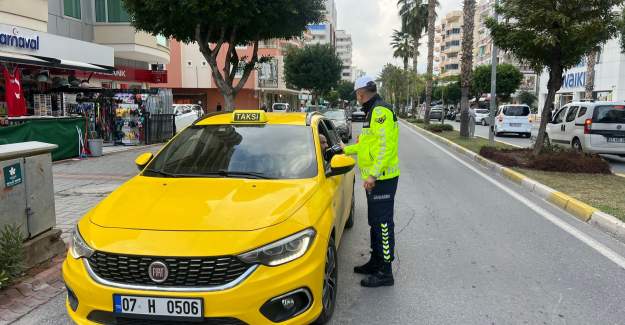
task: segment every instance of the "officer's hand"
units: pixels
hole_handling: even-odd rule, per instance
[[[363,185],[366,191],[371,192],[375,186],[376,178],[372,176],[369,176],[365,181]]]
[[[342,150],[344,151],[344,150],[346,146],[342,141],[339,141],[339,144]]]

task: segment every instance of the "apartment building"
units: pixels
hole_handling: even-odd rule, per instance
[[[476,9],[474,35],[474,48],[473,52],[474,56],[474,68],[483,65],[491,65],[492,59],[493,41],[488,28],[485,23],[487,18],[494,16],[494,10],[495,0],[482,0],[477,4]],[[524,75],[524,79],[519,90],[535,93],[538,91],[538,75],[528,66],[523,64],[510,53],[498,50],[497,60],[498,64],[511,64],[516,66]]]
[[[446,77],[460,74],[460,67],[463,21],[463,12],[459,10],[448,13],[445,17],[443,17],[437,31],[440,46],[438,50],[439,54],[438,70],[441,77]]]
[[[351,35],[344,30],[337,30],[336,35],[336,52],[339,57],[343,63],[343,68],[341,76],[341,80],[350,81],[353,79],[352,70],[352,39]]]
[[[319,24],[309,25],[307,28],[309,36],[305,38],[307,45],[314,44],[329,44],[334,47],[336,46],[337,15],[336,5],[334,0],[325,0],[325,18],[323,22]]]

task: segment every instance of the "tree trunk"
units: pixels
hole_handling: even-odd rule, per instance
[[[419,54],[418,50],[420,43],[420,34],[417,38],[417,34],[413,35],[413,48],[414,46],[413,53],[413,70],[416,74],[418,71],[418,58]],[[420,33],[420,31],[417,32]]]
[[[598,52],[597,49],[595,49],[587,55],[587,70],[586,74],[585,95],[585,99],[593,99],[593,95],[595,84],[595,70]]]
[[[559,63],[551,67],[548,85],[548,90],[547,97],[544,104],[541,116],[541,122],[533,153],[537,155],[541,153],[544,147],[546,132],[546,126],[552,119],[553,101],[554,103],[556,92],[561,88],[562,82],[562,77],[563,69],[560,63]]]
[[[460,134],[462,138],[470,138],[469,119],[469,90],[471,82],[473,67],[473,40],[475,9],[475,0],[464,0],[464,22],[462,46],[461,77],[461,119]]]
[[[229,112],[233,111],[236,107],[235,106],[235,99],[236,95],[232,92],[223,92],[222,94],[224,98],[224,111]]]
[[[430,109],[432,98],[433,74],[434,46],[435,30],[436,12],[436,8],[437,0],[428,0],[428,58],[426,78],[427,78],[426,85],[426,96],[425,111],[424,122],[426,125],[430,123]],[[416,69],[416,63],[415,66]]]
[[[403,59],[403,67],[404,71],[408,71],[409,58],[408,56],[404,56]]]

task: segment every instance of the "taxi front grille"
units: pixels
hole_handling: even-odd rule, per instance
[[[226,317],[214,317],[206,318],[196,321],[179,321],[168,319],[160,319],[156,316],[153,316],[148,319],[126,317],[120,316],[110,312],[95,310],[88,315],[87,319],[94,323],[106,325],[183,325],[187,324],[192,325],[246,325],[248,324],[236,318]]]
[[[169,257],[141,256],[116,254],[101,252],[95,252],[88,260],[89,266],[98,277],[117,284],[141,286],[178,287],[182,288],[217,287],[229,284],[245,273],[252,265],[243,263],[235,256],[185,258]],[[157,283],[151,280],[148,271],[150,264],[157,261],[166,264],[168,271],[168,277],[163,283]]]

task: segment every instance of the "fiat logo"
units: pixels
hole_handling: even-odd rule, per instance
[[[166,281],[168,277],[168,273],[169,273],[167,266],[162,262],[158,261],[151,263],[148,268],[148,274],[151,280],[157,283],[162,283]]]
[[[623,129],[622,128],[622,125],[618,125],[617,128],[619,130]]]

